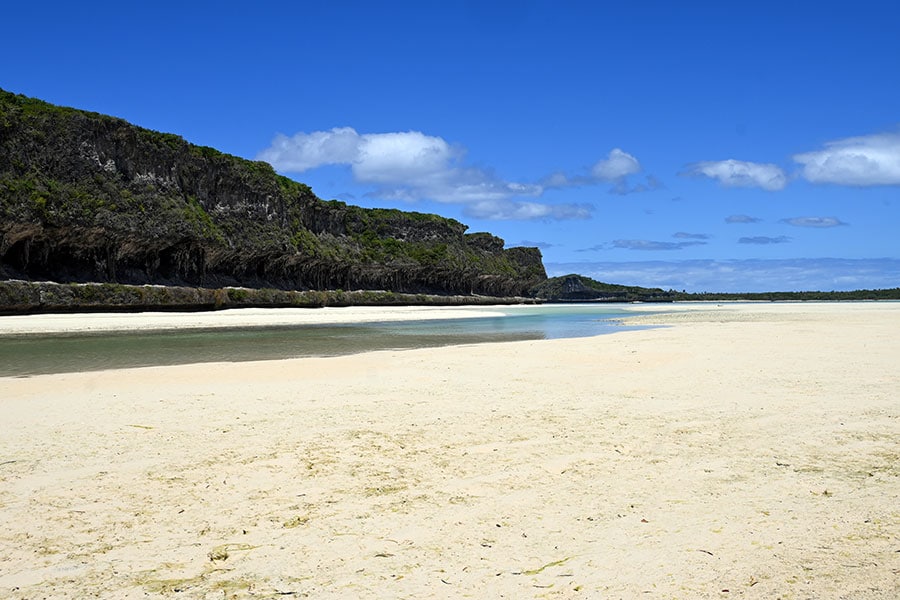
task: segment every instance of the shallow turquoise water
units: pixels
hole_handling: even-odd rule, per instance
[[[581,337],[599,335],[624,329],[615,319],[626,314],[622,307],[589,305],[548,305],[531,307],[517,307],[504,316],[443,320],[365,323],[349,325],[308,325],[284,327],[225,328],[173,331],[11,336],[0,339],[0,376],[24,376],[36,374],[206,362],[264,360],[310,356],[337,356],[377,350],[418,348],[490,342]]]

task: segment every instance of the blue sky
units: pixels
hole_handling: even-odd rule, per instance
[[[4,47],[0,60],[0,88],[114,116],[243,157],[270,161],[280,172],[310,185],[320,197],[361,205],[438,213],[505,238],[507,245],[538,245],[550,275],[578,272],[606,282],[701,291],[838,290],[900,286],[900,38],[900,4],[895,1],[820,2],[486,2],[449,0],[441,2],[258,2],[238,7],[209,2],[111,3],[17,3],[4,9]]]

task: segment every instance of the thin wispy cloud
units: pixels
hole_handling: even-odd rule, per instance
[[[522,240],[519,242],[511,245],[511,247],[536,247],[543,250],[558,246],[558,244],[549,243],[549,242],[526,240]]]
[[[779,236],[775,237],[763,236],[754,236],[750,237],[743,237],[739,238],[738,243],[743,244],[765,245],[789,243],[792,239],[787,236]]]
[[[661,181],[652,175],[645,175],[644,181],[633,184],[630,184],[627,179],[623,178],[616,182],[616,185],[609,190],[609,193],[622,196],[637,193],[652,191],[657,189],[661,189],[665,187]]]
[[[793,226],[799,227],[822,228],[828,228],[848,225],[835,217],[826,217],[814,216],[812,217],[798,217],[781,219],[780,222]]]
[[[582,248],[576,250],[576,252],[596,252],[605,250],[610,247],[606,244],[601,243],[590,247]]]
[[[645,251],[672,251],[681,250],[688,247],[707,244],[703,241],[692,241],[674,242],[647,240],[625,239],[619,239],[612,242],[612,248]]]
[[[801,165],[801,176],[812,183],[826,183],[855,186],[900,185],[900,133],[887,133],[847,138],[826,143],[824,149],[795,155],[792,159]]]
[[[731,215],[725,218],[725,222],[731,224],[746,224],[757,223],[762,221],[762,219],[746,215]]]
[[[707,240],[711,238],[710,234],[697,233],[681,232],[677,232],[672,236],[678,239],[701,240]]]
[[[463,213],[467,216],[480,219],[491,220],[579,220],[591,218],[594,207],[589,204],[552,204],[502,199],[489,199],[470,203],[463,209]]]
[[[707,161],[695,163],[689,166],[684,174],[707,177],[717,180],[720,184],[726,187],[749,188],[755,187],[770,191],[777,191],[783,189],[787,184],[788,180],[783,170],[775,164],[767,163],[758,163],[730,159],[719,161]]]

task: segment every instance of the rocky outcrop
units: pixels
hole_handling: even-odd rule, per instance
[[[263,288],[205,288],[174,286],[146,285],[141,286],[109,283],[78,283],[30,282],[15,280],[0,280],[0,315],[69,312],[195,311],[256,307],[285,307],[316,308],[328,306],[385,306],[408,305],[456,306],[537,303],[532,299],[494,296],[406,294],[387,291],[358,290],[300,291]]]
[[[409,293],[521,296],[547,277],[537,248],[504,248],[504,241],[487,233],[467,234],[465,224],[435,215],[384,209],[366,209],[317,198],[307,186],[276,174],[268,163],[249,161],[191,144],[177,136],[150,131],[112,117],[56,106],[0,90],[0,279],[48,280],[62,282],[109,282],[218,288],[229,286],[291,290],[367,289]]]
[[[676,299],[675,293],[657,288],[646,288],[635,286],[626,286],[603,283],[581,275],[570,274],[562,276],[550,278],[543,281],[530,290],[530,295],[552,302],[670,302]]]

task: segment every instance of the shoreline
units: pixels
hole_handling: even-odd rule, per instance
[[[819,313],[831,306],[889,306],[897,301],[787,301],[783,302],[741,301],[692,301],[667,303],[557,303],[510,305],[430,306],[359,306],[304,308],[231,308],[205,312],[150,311],[142,312],[74,312],[0,316],[0,335],[27,335],[135,331],[149,332],[175,330],[344,324],[495,317],[543,306],[580,308],[584,306],[609,307],[636,313],[626,318],[629,324],[650,324],[666,321],[667,317],[651,317],[644,313],[674,314],[693,313],[713,313],[751,307],[759,314],[784,313],[784,307],[804,307],[804,312]],[[681,316],[672,318],[678,321],[694,318]]]
[[[500,306],[495,310],[482,306],[437,307],[431,306],[388,307],[361,307],[286,308],[233,308],[210,312],[173,312],[107,313],[53,313],[34,315],[14,315],[0,316],[0,334],[15,335],[132,331],[161,331],[185,329],[202,329],[307,325],[318,325],[453,319],[496,316],[501,313]]]
[[[5,426],[0,432],[0,517],[7,526],[0,534],[0,594],[22,600],[36,596],[126,598],[183,593],[194,598],[216,593],[241,598],[286,594],[316,597],[634,597],[846,597],[888,600],[900,595],[900,368],[900,304],[805,304],[701,306],[655,315],[656,306],[638,305],[636,318],[670,326],[585,338],[515,342],[245,363],[213,363],[2,379]]]

